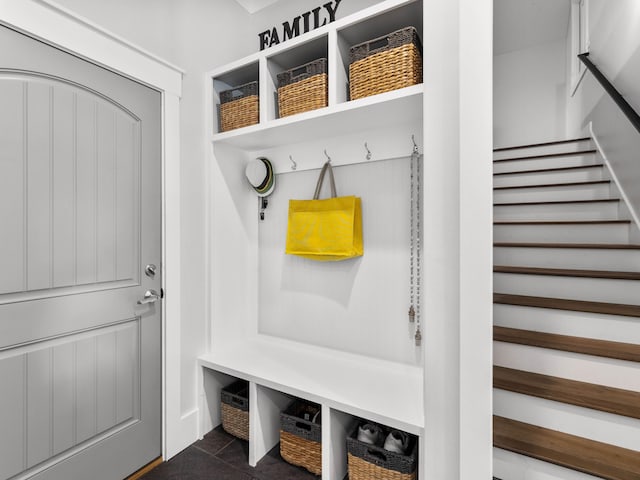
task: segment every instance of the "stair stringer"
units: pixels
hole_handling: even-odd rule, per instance
[[[620,182],[597,137],[593,129],[592,123],[589,127],[590,128],[593,144],[597,152],[596,157],[605,165],[607,174],[612,181],[612,185],[615,190],[611,193],[622,199],[621,208],[624,209],[621,213],[633,220],[634,228],[631,229],[630,236],[630,243],[640,243],[640,214],[633,207]]]

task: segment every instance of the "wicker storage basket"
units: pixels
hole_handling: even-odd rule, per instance
[[[283,117],[327,106],[328,97],[327,76],[327,62],[326,58],[321,58],[301,66],[281,73],[277,75],[278,85],[278,97],[279,117]]]
[[[415,480],[417,469],[417,439],[409,434],[409,443],[408,454],[404,455],[386,450],[381,446],[364,443],[357,439],[358,428],[362,423],[356,425],[351,435],[347,437],[348,467],[349,480]],[[382,427],[384,439],[390,430],[386,427]]]
[[[223,132],[242,127],[259,123],[259,107],[258,82],[251,82],[232,89],[220,92],[220,132]]]
[[[283,459],[289,463],[306,468],[309,471],[316,475],[321,475],[322,460],[321,451],[321,439],[320,406],[313,403],[301,400],[295,400],[280,416],[281,427],[280,434],[280,453]]]
[[[349,87],[351,100],[365,97],[421,83],[422,79],[422,63],[421,46],[416,29],[412,27],[407,27],[386,35],[354,46],[350,48]]]
[[[248,387],[248,382],[243,380],[239,380],[221,390],[221,407],[222,425],[224,430],[232,435],[247,441],[249,440],[249,410]]]

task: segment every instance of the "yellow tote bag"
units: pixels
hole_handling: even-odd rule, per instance
[[[359,197],[351,196],[337,197],[333,173],[330,163],[326,161],[320,173],[313,200],[290,200],[289,204],[287,236],[285,253],[300,256],[319,261],[339,261],[363,255],[361,201]],[[329,170],[332,197],[327,199],[318,199],[325,174]]]

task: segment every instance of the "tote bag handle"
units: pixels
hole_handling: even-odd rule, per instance
[[[328,169],[330,176],[331,198],[337,197],[334,175],[333,173],[332,166],[328,160],[323,166],[319,175],[313,199],[315,200],[319,199],[320,192],[322,187],[325,174]]]

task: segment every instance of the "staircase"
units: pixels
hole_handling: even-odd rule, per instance
[[[599,478],[614,480],[640,480],[640,234],[607,169],[589,138],[494,150],[494,475],[504,480],[583,480]]]

